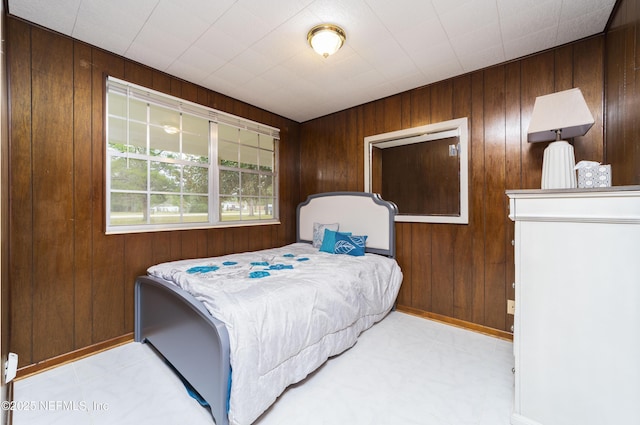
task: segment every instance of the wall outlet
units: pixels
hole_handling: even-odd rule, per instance
[[[515,301],[513,300],[507,300],[507,313],[513,315],[515,314]]]

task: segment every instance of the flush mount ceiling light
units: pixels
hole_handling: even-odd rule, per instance
[[[346,40],[346,35],[343,29],[334,24],[321,24],[312,28],[308,33],[307,38],[310,45],[316,52],[326,58],[339,50]]]

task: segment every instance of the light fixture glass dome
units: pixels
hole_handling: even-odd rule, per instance
[[[347,39],[343,29],[333,24],[322,24],[316,26],[310,30],[307,37],[310,45],[316,52],[326,58],[339,50]]]

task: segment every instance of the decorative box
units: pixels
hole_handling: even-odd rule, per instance
[[[578,188],[611,187],[611,165],[596,165],[578,169]]]

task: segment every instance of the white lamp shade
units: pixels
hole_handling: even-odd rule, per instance
[[[584,135],[591,127],[594,123],[594,119],[590,112],[582,94],[579,88],[572,89],[551,94],[537,97],[535,101],[534,107],[528,131],[528,142],[539,142],[555,140],[557,130],[561,130],[562,139],[571,138]]]

